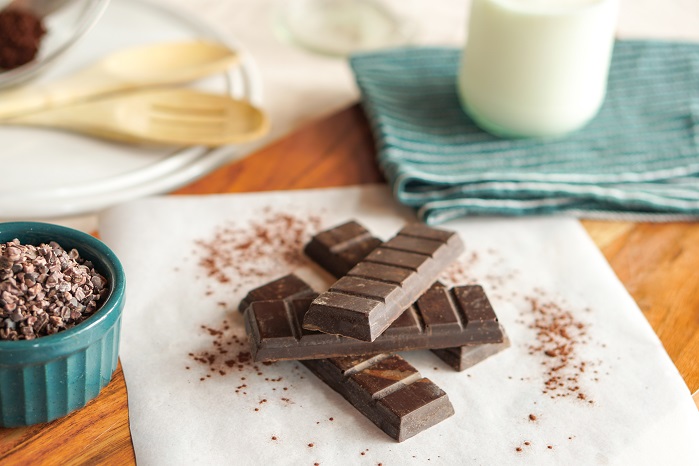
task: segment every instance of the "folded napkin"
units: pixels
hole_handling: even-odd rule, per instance
[[[699,454],[699,416],[688,390],[652,329],[578,222],[565,218],[461,219],[447,224],[461,235],[468,250],[442,279],[447,283],[482,283],[513,346],[461,373],[452,370],[427,350],[401,354],[423,374],[448,393],[456,415],[404,442],[396,443],[296,361],[254,365],[249,359],[242,316],[235,308],[248,290],[293,271],[321,291],[333,280],[301,255],[300,248],[313,232],[355,218],[384,240],[415,217],[405,208],[400,208],[384,185],[370,187],[212,196],[176,196],[135,201],[107,210],[100,218],[100,234],[122,260],[129,280],[122,329],[121,360],[128,390],[130,426],[138,465],[261,465],[301,465],[534,464],[538,465],[651,464],[694,465]]]
[[[377,142],[379,163],[400,202],[418,209],[418,215],[428,223],[436,224],[455,217],[477,214],[518,215],[562,212],[583,217],[640,219],[654,221],[699,218],[699,44],[641,41],[617,41],[614,50],[606,99],[598,116],[582,130],[556,140],[501,139],[480,130],[462,110],[457,97],[456,82],[460,51],[452,48],[409,48],[357,55],[351,62]]]

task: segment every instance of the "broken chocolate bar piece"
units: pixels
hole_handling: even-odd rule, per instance
[[[304,249],[305,253],[328,272],[339,278],[344,275],[378,246],[383,242],[379,239],[374,237],[365,228],[355,221],[350,221],[343,224],[315,235]]]
[[[430,380],[422,377],[418,371],[400,356],[391,354],[381,354],[374,356],[363,356],[303,361],[304,365],[319,378],[342,396],[358,410],[387,434],[399,442],[403,441],[441,422],[454,414],[454,409],[446,393]]]
[[[250,291],[240,303],[239,310],[242,314],[247,309],[252,302],[261,301],[291,299],[312,296],[317,296],[317,293],[306,283],[294,274],[289,274],[278,279],[261,286]]]
[[[476,285],[451,288],[450,290],[436,285],[422,295],[417,302],[406,311],[380,336],[373,343],[305,329],[300,325],[314,298],[253,302],[245,312],[245,323],[251,344],[251,352],[255,361],[295,360],[314,359],[409,350],[428,349],[502,342],[503,334],[496,317],[482,288]]]
[[[339,278],[344,274],[338,274],[329,268],[327,264],[342,263],[344,269],[349,270],[367,254],[365,245],[367,237],[372,238],[367,230],[355,221],[321,232],[317,235],[326,238],[342,238],[342,257],[338,254],[333,242],[327,240],[323,242],[327,247],[322,248],[314,247],[313,254],[307,254],[322,267]],[[432,350],[433,353],[458,372],[464,370],[511,346],[502,326],[500,328],[503,333],[503,341],[499,343],[488,343]],[[353,224],[352,228],[346,228],[349,223]],[[432,286],[442,285],[438,283]]]
[[[441,349],[432,349],[431,351],[456,371],[463,371],[504,350],[510,347],[510,341],[502,328],[503,336],[503,341],[500,343],[487,343],[476,345],[470,345]]]
[[[393,238],[375,249],[325,292],[315,299],[305,316],[303,323],[304,328],[353,338],[365,341],[373,341],[380,335],[434,282],[437,277],[463,250],[463,244],[457,233],[431,228],[421,224],[413,224],[405,227]]]

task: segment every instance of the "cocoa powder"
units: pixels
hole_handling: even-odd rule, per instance
[[[590,340],[587,329],[588,325],[579,319],[578,315],[571,310],[555,301],[542,297],[542,290],[535,290],[535,296],[525,298],[531,308],[526,313],[532,320],[527,326],[535,332],[535,341],[527,345],[528,353],[541,359],[541,366],[544,372],[544,383],[542,389],[542,394],[555,398],[573,397],[577,399],[593,403],[581,386],[583,376],[592,363],[582,359],[579,350],[580,346],[588,344]]]
[[[41,19],[29,10],[16,8],[8,8],[0,12],[0,69],[8,70],[16,68],[34,60],[38,52],[41,41],[46,32]]]
[[[247,288],[263,279],[277,275],[284,271],[306,264],[307,260],[303,253],[303,247],[313,234],[320,229],[321,223],[320,217],[314,215],[299,216],[266,208],[261,213],[261,219],[253,221],[243,227],[231,222],[217,227],[210,238],[196,240],[194,253],[198,260],[198,264],[211,282],[229,285],[232,292]]]

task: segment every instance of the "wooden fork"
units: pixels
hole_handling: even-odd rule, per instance
[[[247,102],[222,95],[213,94],[187,89],[150,89],[114,95],[106,98],[41,111],[3,120],[6,124],[50,127],[128,143],[145,143],[165,145],[193,145],[216,146],[247,142],[263,136],[269,130],[269,122],[264,112]]]

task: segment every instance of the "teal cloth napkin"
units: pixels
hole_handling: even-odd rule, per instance
[[[419,217],[428,223],[437,224],[455,217],[470,215],[517,215],[563,213],[580,217],[629,219],[654,221],[699,219],[699,44],[646,41],[618,41],[615,45],[605,103],[596,118],[582,130],[557,140],[501,139],[480,130],[462,110],[457,97],[456,81],[460,50],[449,48],[409,48],[355,55],[350,62],[363,96],[363,106],[369,118],[377,143],[379,164],[400,202],[417,209]]]

